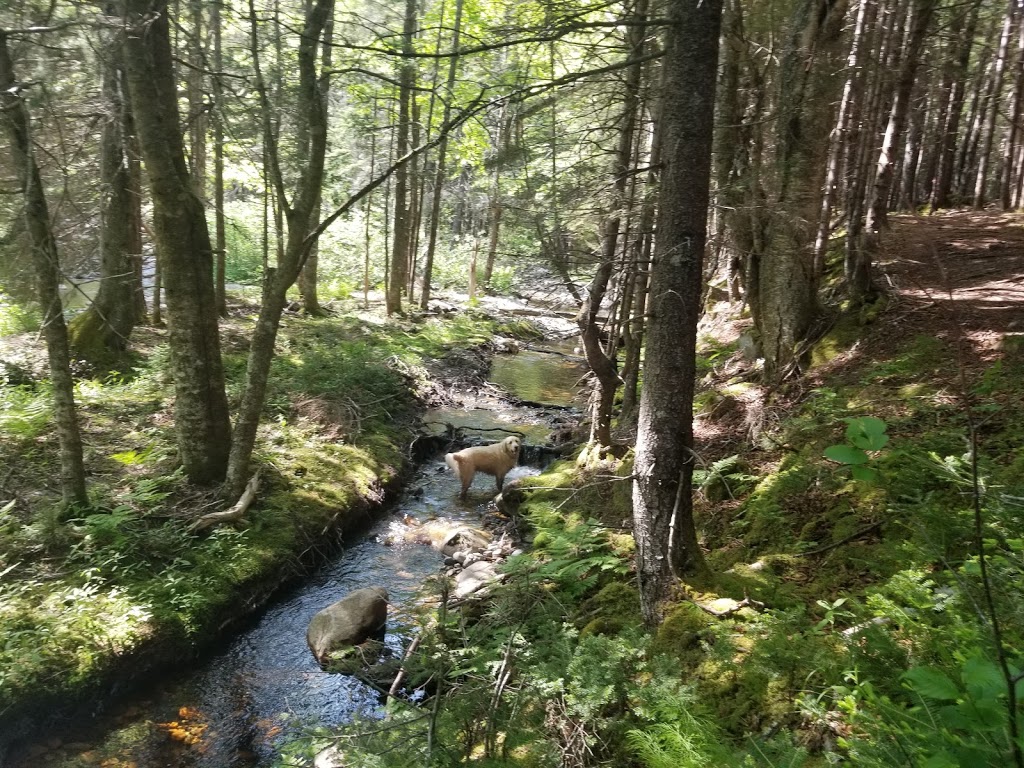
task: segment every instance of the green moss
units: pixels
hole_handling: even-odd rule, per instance
[[[810,354],[812,368],[822,366],[830,362],[838,356],[852,347],[864,333],[858,318],[849,314],[842,314],[833,326],[812,348]]]
[[[673,607],[659,626],[652,642],[651,648],[653,652],[671,656],[679,660],[684,666],[695,667],[703,656],[703,651],[701,647],[702,640],[707,639],[709,631],[715,620],[696,605],[690,602],[682,602]]]
[[[614,581],[605,585],[593,596],[584,601],[578,608],[576,622],[577,626],[583,624],[580,637],[590,634],[617,634],[627,627],[638,626],[641,622],[639,607],[639,596],[634,588],[621,582]]]

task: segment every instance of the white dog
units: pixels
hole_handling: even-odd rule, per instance
[[[502,489],[505,476],[518,463],[521,441],[518,436],[510,436],[499,442],[491,445],[470,447],[454,453],[446,453],[445,460],[448,466],[454,471],[462,486],[460,499],[465,499],[476,472],[480,472],[495,476],[498,490]]]

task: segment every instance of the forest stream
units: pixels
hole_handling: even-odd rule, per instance
[[[226,768],[272,765],[279,747],[311,727],[341,724],[358,714],[375,715],[383,711],[378,693],[352,676],[322,672],[306,645],[305,630],[313,614],[354,590],[369,586],[384,586],[390,594],[387,645],[399,655],[410,638],[403,631],[408,608],[424,581],[441,570],[443,555],[409,534],[421,523],[439,518],[457,525],[481,526],[482,516],[493,507],[494,479],[478,475],[465,502],[458,501],[459,484],[439,454],[421,464],[389,511],[299,586],[290,588],[213,655],[150,686],[87,724],[68,725],[68,733],[44,734],[14,762],[18,767],[65,768],[100,764],[106,766]],[[582,361],[554,347],[549,350],[532,349],[495,357],[488,383],[473,393],[459,392],[463,407],[430,410],[423,419],[426,431],[440,432],[455,428],[475,442],[494,442],[513,430],[525,435],[525,450],[520,463],[505,480],[539,472],[540,452],[529,449],[545,442],[559,421],[571,414],[577,380],[583,372]]]

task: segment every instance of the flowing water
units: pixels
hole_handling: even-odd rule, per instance
[[[360,713],[376,714],[381,709],[377,693],[353,677],[322,672],[306,646],[305,633],[309,620],[318,611],[358,588],[383,585],[390,594],[388,645],[398,653],[409,638],[402,635],[403,616],[423,582],[439,571],[442,555],[430,547],[410,540],[409,532],[418,523],[439,517],[457,524],[478,525],[495,492],[492,477],[478,476],[465,503],[458,500],[459,484],[438,456],[421,465],[402,496],[387,514],[303,584],[282,595],[246,629],[231,639],[225,648],[194,669],[182,670],[91,725],[88,734],[72,736],[68,743],[39,746],[19,765],[46,768],[68,768],[98,764],[121,767],[236,768],[271,765],[277,747],[311,725],[337,725]],[[552,416],[572,400],[572,385],[581,374],[580,365],[563,356],[539,353],[497,357],[492,375],[521,399],[555,406],[508,407],[490,388],[468,398],[467,408],[430,412],[425,422],[459,428],[467,435],[479,430],[486,443],[499,439],[503,430],[526,431],[528,444],[542,442],[551,428]],[[534,383],[545,380],[545,370],[562,384],[539,392]],[[505,481],[539,470],[521,465]],[[528,392],[514,391],[516,381],[531,382]]]

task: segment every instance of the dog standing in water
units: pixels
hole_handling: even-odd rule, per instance
[[[454,453],[445,454],[445,462],[454,471],[462,486],[460,499],[466,500],[467,493],[476,473],[480,472],[495,476],[498,490],[502,489],[505,476],[518,463],[521,441],[518,436],[510,436],[499,442],[491,445],[470,447]]]

